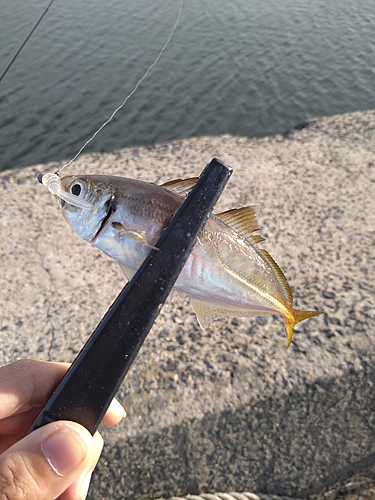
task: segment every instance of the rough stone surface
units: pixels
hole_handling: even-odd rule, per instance
[[[112,174],[158,182],[197,175],[215,155],[233,167],[233,176],[219,203],[218,210],[259,202],[261,234],[268,239],[262,244],[282,267],[294,292],[296,308],[320,308],[325,314],[297,325],[291,349],[285,351],[285,331],[280,317],[250,319],[236,318],[214,322],[207,331],[200,330],[190,304],[176,297],[164,307],[118,395],[128,411],[128,418],[115,429],[103,430],[107,443],[92,482],[89,499],[130,498],[142,500],[218,491],[251,491],[297,497],[335,498],[371,490],[375,482],[375,303],[375,111],[367,111],[311,120],[282,136],[253,139],[227,136],[190,139],[144,148],[132,148],[111,153],[81,156],[66,172]],[[1,365],[21,357],[71,361],[125,283],[117,264],[77,237],[65,223],[52,196],[36,180],[36,174],[53,166],[38,165],[18,171],[0,173],[0,201]]]

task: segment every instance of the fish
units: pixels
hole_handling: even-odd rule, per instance
[[[317,315],[322,311],[293,309],[293,293],[285,276],[268,252],[258,245],[265,239],[258,233],[257,206],[246,206],[214,214],[209,217],[195,245],[174,286],[174,290],[190,299],[200,325],[204,330],[214,320],[230,316],[245,317],[280,314],[287,333],[287,347],[291,345],[294,324]],[[157,241],[163,230],[168,224],[196,182],[198,178],[176,179],[160,185],[139,180],[107,175],[71,175],[61,178],[60,194],[55,195],[65,220],[81,238],[94,245],[120,264],[123,273],[128,280],[132,278]],[[72,204],[62,199],[61,192],[68,194],[67,199],[77,199],[77,203]]]

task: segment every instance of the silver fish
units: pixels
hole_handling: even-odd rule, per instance
[[[293,308],[293,295],[285,276],[267,251],[258,247],[263,237],[256,233],[258,226],[254,207],[248,206],[213,215],[209,218],[199,238],[174,287],[180,294],[189,296],[200,324],[204,329],[214,319],[231,316],[251,316],[281,314],[287,333],[287,347],[291,343],[294,325],[298,322],[321,313],[318,311],[302,311]],[[167,225],[198,178],[182,180],[178,179],[161,185],[119,177],[100,175],[82,176],[67,176],[61,179],[61,190],[82,202],[82,206],[65,201],[56,193],[56,198],[66,220],[81,238],[93,244],[119,263],[127,279],[131,279],[157,241],[162,231]]]

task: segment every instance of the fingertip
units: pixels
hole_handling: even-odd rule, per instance
[[[83,477],[81,483],[79,487],[79,496],[80,500],[85,500],[87,496],[91,480],[92,472],[94,471],[88,471]]]
[[[58,497],[58,500],[85,500],[87,496],[89,489],[93,470],[90,469],[83,472],[73,484]]]
[[[97,449],[95,450],[100,450],[100,453],[104,445],[104,441],[103,438],[99,432],[95,432],[94,436],[92,436],[93,442],[93,448]]]
[[[103,419],[102,424],[106,425],[108,426],[117,424],[125,418],[127,414],[124,408],[120,402],[115,398],[114,398],[111,403]]]
[[[125,418],[127,414],[125,409],[119,401],[115,398],[114,397],[109,407],[110,411],[119,419],[120,422],[123,418]]]

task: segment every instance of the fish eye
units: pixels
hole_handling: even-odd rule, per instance
[[[81,184],[76,183],[71,186],[70,190],[73,195],[78,196],[80,195],[82,191],[82,187]]]

